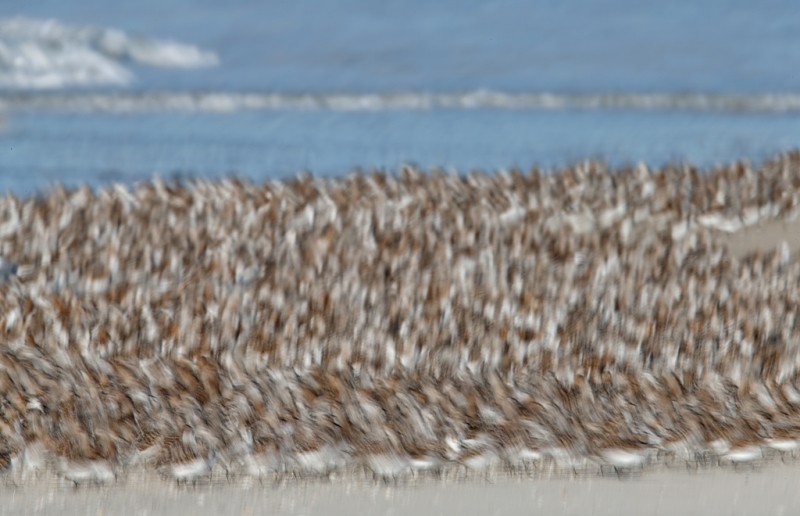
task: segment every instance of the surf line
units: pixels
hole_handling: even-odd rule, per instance
[[[203,112],[231,112],[261,110],[402,111],[417,111],[443,109],[462,110],[496,109],[519,110],[603,110],[666,111],[672,110],[733,113],[781,113],[800,112],[800,93],[728,94],[724,93],[514,93],[484,90],[462,92],[401,92],[345,93],[331,92],[309,93],[277,92],[173,91],[129,92],[84,92],[80,91],[60,92],[0,92],[0,111],[97,112],[122,113],[174,111]]]

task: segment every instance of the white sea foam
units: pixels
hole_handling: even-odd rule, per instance
[[[0,87],[27,89],[52,89],[75,85],[124,85],[130,83],[134,77],[131,71],[126,68],[125,63],[134,62],[150,66],[184,68],[211,66],[219,62],[215,54],[184,43],[131,36],[117,29],[68,25],[52,19],[45,20],[22,17],[0,18]]]
[[[719,94],[607,94],[507,93],[480,90],[473,92],[439,92],[330,93],[234,92],[74,92],[7,92],[0,95],[0,108],[16,110],[115,112],[179,111],[202,112],[229,112],[258,110],[415,111],[438,109],[472,110],[478,109],[537,110],[595,109],[666,110],[770,113],[800,112],[800,94],[786,93],[737,95]],[[66,66],[52,73],[52,83],[64,84],[68,77],[74,84],[82,80],[111,83],[124,83],[130,79],[130,73],[116,62],[97,54],[95,61],[87,60],[82,64],[103,62],[103,66],[71,72]],[[137,50],[140,61],[160,62],[165,66],[172,61],[175,66],[210,64],[212,59],[193,47],[148,43],[150,50]],[[51,77],[43,72],[41,76],[5,69],[0,63],[0,85],[12,83],[22,86],[28,83],[46,86]],[[2,38],[0,38],[0,61],[2,57]]]

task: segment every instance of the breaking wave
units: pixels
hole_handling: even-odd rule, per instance
[[[55,89],[69,86],[126,85],[134,79],[133,73],[124,65],[130,62],[159,67],[186,68],[212,66],[219,62],[215,54],[184,43],[133,36],[117,29],[67,25],[53,19],[44,20],[21,17],[0,18],[0,87],[20,89]]]
[[[0,94],[0,109],[13,110],[83,111],[94,112],[146,112],[159,111],[230,112],[254,110],[319,110],[364,111],[455,109],[559,110],[570,109],[688,110],[693,111],[776,113],[800,111],[800,93],[739,94],[623,93],[597,93],[575,94],[543,93],[508,93],[480,90],[471,92],[434,93],[420,92],[380,93],[322,93],[310,94],[265,92],[259,93],[205,92],[42,92],[10,93]],[[163,51],[159,58],[153,57],[152,62],[168,63],[173,57],[176,63],[210,64],[212,55],[201,54],[180,61],[177,57],[180,52]]]

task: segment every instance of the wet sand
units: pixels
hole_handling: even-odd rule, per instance
[[[784,465],[779,463],[760,469],[747,467],[689,471],[684,469],[646,473],[638,478],[620,479],[615,476],[485,482],[469,482],[415,486],[347,485],[319,483],[282,485],[277,487],[255,484],[226,484],[202,487],[178,486],[172,483],[148,484],[129,484],[124,487],[82,487],[75,490],[63,483],[49,485],[40,483],[33,487],[22,489],[7,487],[0,490],[0,502],[3,514],[113,515],[153,515],[193,514],[198,516],[222,514],[247,516],[261,514],[288,515],[435,515],[442,514],[487,516],[504,514],[627,515],[680,515],[800,514],[800,493],[796,488],[800,478],[800,465]]]

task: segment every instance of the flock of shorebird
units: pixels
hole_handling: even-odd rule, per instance
[[[653,460],[745,462],[761,457],[765,450],[792,454],[800,443],[800,261],[783,246],[738,259],[714,238],[715,233],[800,214],[800,154],[789,152],[753,170],[746,162],[701,173],[685,165],[650,171],[642,165],[613,171],[590,161],[562,171],[457,175],[404,168],[397,175],[357,174],[337,179],[298,178],[259,186],[233,180],[168,185],[158,179],[130,189],[119,185],[96,191],[54,189],[36,198],[0,197],[0,431],[0,469],[20,474],[48,468],[77,483],[111,481],[133,465],[184,481],[203,478],[215,467],[243,475],[320,474],[355,467],[388,479],[423,470],[517,468],[546,463],[566,467],[634,468]]]

